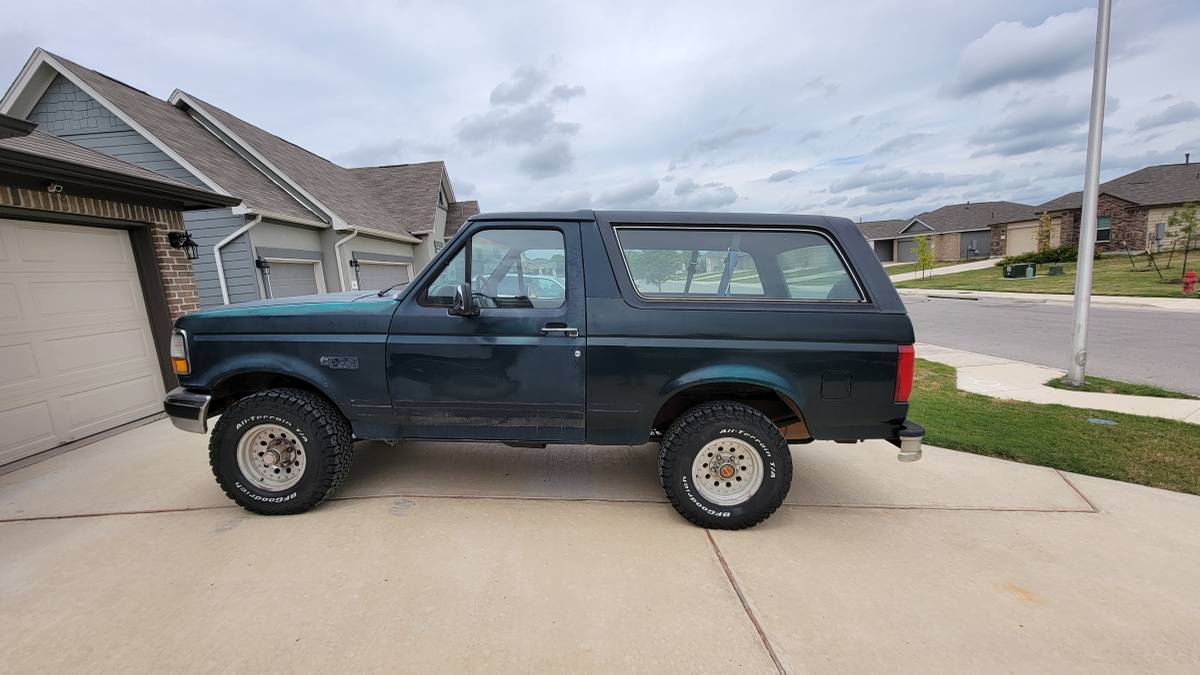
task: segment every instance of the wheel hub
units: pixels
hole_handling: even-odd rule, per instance
[[[751,498],[761,485],[764,471],[761,457],[757,450],[744,440],[731,437],[722,437],[708,443],[698,453],[693,463],[692,471],[693,483],[704,498],[719,505],[734,505],[742,503]]]
[[[303,444],[296,435],[284,427],[273,424],[263,424],[251,428],[244,434],[239,442],[237,457],[239,468],[245,479],[257,488],[268,491],[281,491],[294,486],[302,477],[306,462]]]

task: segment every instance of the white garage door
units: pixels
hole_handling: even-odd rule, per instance
[[[0,220],[0,465],[160,411],[164,390],[128,233],[123,230]]]
[[[1037,225],[1032,226],[1018,227],[1009,226],[1007,233],[1007,238],[1006,255],[1015,255],[1037,251]]]
[[[358,276],[359,290],[377,290],[387,288],[395,284],[411,281],[410,266],[406,264],[394,264],[359,261]]]

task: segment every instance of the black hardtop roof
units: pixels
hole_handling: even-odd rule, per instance
[[[472,217],[471,221],[554,221],[559,220],[596,221],[620,224],[650,224],[670,226],[719,225],[772,226],[812,226],[829,228],[836,227],[853,226],[853,222],[845,218],[816,215],[758,213],[639,211],[609,211],[577,210],[573,211],[529,211],[484,213]]]

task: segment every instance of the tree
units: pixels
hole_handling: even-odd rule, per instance
[[[629,251],[627,258],[630,270],[634,278],[654,284],[661,293],[664,281],[676,278],[683,273],[685,264],[690,260],[688,253],[676,250],[645,249]]]
[[[1050,248],[1052,233],[1052,218],[1048,212],[1043,212],[1040,217],[1037,232],[1037,251],[1044,251]]]
[[[1189,253],[1192,246],[1193,239],[1200,235],[1197,218],[1197,210],[1200,209],[1200,205],[1192,201],[1176,209],[1168,219],[1168,230],[1174,233],[1176,237],[1182,236],[1185,240],[1184,253],[1182,268],[1182,273],[1186,275]]]
[[[916,242],[916,253],[918,266],[922,273],[922,278],[925,278],[925,270],[932,268],[934,261],[934,256],[932,242],[928,235],[920,235],[915,238]]]

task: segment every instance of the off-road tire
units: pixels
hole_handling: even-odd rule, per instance
[[[238,400],[223,412],[211,436],[209,450],[210,465],[217,482],[229,498],[251,512],[267,515],[284,515],[304,512],[332,496],[348,475],[353,458],[351,429],[348,421],[332,403],[318,394],[300,389],[282,388],[263,391]],[[291,430],[303,443],[307,456],[303,475],[296,484],[283,491],[270,491],[259,488],[246,479],[238,465],[237,456],[239,441],[255,427],[255,422],[275,424]]]
[[[660,481],[667,496],[676,510],[693,524],[710,529],[742,529],[754,526],[767,518],[782,504],[789,490],[792,477],[791,455],[785,439],[771,420],[753,407],[733,401],[714,401],[698,405],[686,411],[670,426],[661,443],[659,466]],[[696,488],[690,476],[696,456],[707,443],[723,437],[733,437],[745,441],[760,453],[764,469],[762,483],[746,501],[735,505],[720,505],[706,499]]]

